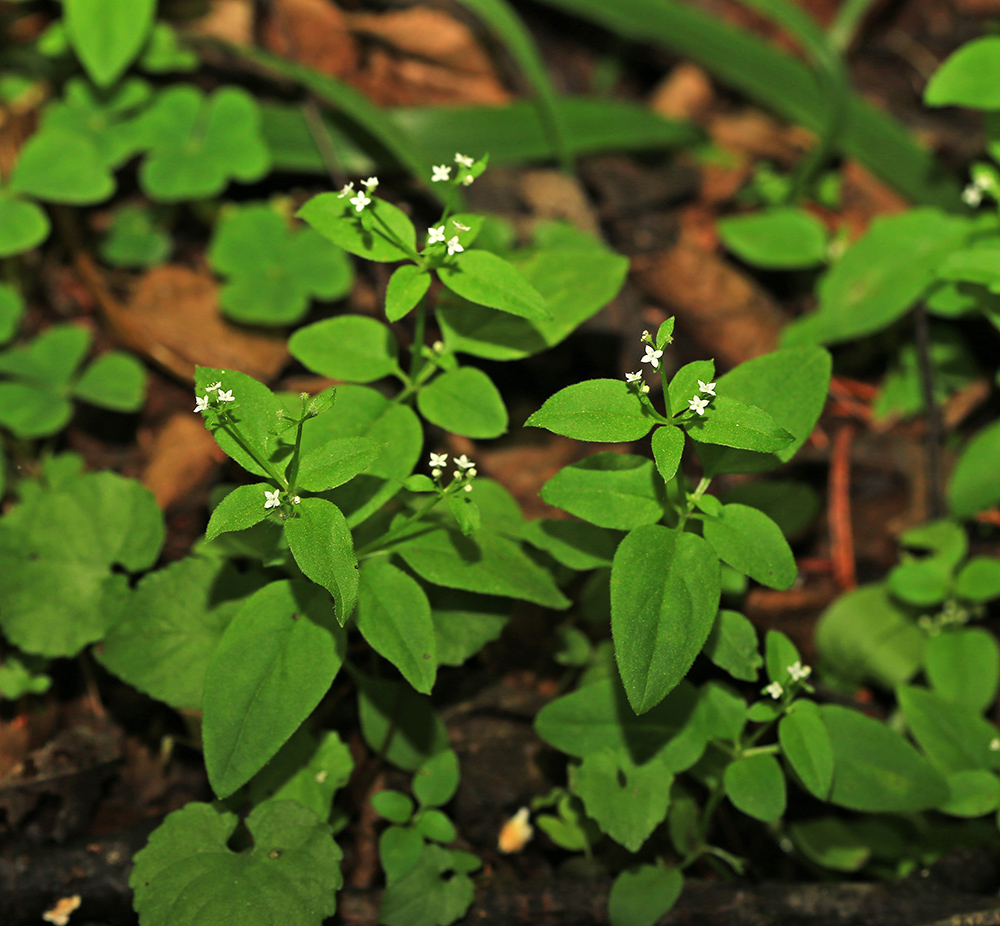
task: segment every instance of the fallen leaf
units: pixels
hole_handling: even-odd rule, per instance
[[[200,415],[182,413],[171,416],[156,434],[152,441],[147,464],[140,480],[154,495],[161,509],[168,509],[206,482],[211,473],[226,457],[205,427]]]

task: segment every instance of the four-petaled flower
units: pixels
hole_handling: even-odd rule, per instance
[[[301,499],[300,496],[296,495],[294,496],[293,496],[291,500],[293,504],[297,505],[301,503]]]
[[[645,354],[641,361],[650,363],[654,369],[657,369],[659,365],[659,358],[663,355],[663,350],[657,350],[651,345],[647,343],[645,350]]]
[[[466,156],[456,152],[454,159],[456,163],[465,168],[472,168],[474,161],[472,157]]]
[[[353,197],[348,201],[355,206],[357,213],[363,211],[364,207],[370,203],[371,199],[363,192],[359,191],[356,196]]]
[[[637,372],[629,372],[625,374],[626,381],[629,383],[636,383],[642,381],[642,375],[641,370]]]
[[[801,661],[797,661],[786,668],[791,679],[796,682],[806,680],[811,674],[811,667],[802,665]]]
[[[196,406],[194,410],[196,412],[201,412],[207,410],[209,407],[209,398],[207,394],[201,397],[196,397]]]
[[[469,460],[465,454],[463,454],[454,460],[456,466],[463,470],[467,470],[472,469],[475,465],[473,461]]]
[[[432,182],[449,181],[452,168],[447,165],[432,166]]]
[[[373,176],[368,178],[362,182],[365,187],[367,192],[372,192],[378,187],[379,183],[378,178]]]
[[[430,467],[435,468],[439,468],[447,465],[448,453],[437,454],[431,451],[430,456]]]
[[[699,390],[702,394],[713,396],[716,395],[715,389],[716,383],[714,382],[708,383],[698,380]]]
[[[279,495],[281,489],[277,489],[272,492],[265,490],[266,501],[264,505],[265,509],[275,508],[280,506]]]
[[[447,241],[447,252],[450,257],[456,253],[464,251],[464,248],[459,241],[458,236],[454,236]]]
[[[454,219],[451,220],[455,228],[461,231],[465,232],[471,230],[471,226],[465,225],[461,223]]]
[[[354,192],[354,182],[348,182],[343,186],[341,190],[338,194],[338,198],[343,198],[349,195]]]
[[[222,384],[221,382],[216,382],[207,386],[206,387],[206,393],[210,392],[215,391],[221,388]]]
[[[780,699],[784,692],[784,690],[780,684],[776,680],[763,689],[763,693],[768,695],[772,698],[776,700]]]
[[[705,408],[709,405],[709,400],[703,399],[696,395],[689,400],[689,410],[694,412],[703,417]]]
[[[444,225],[435,227],[431,227],[428,232],[428,244],[432,244],[446,241],[445,240]]]
[[[225,391],[220,388],[218,391],[218,402],[230,402],[234,401],[233,390]]]

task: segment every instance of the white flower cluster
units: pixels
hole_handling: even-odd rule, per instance
[[[474,164],[474,159],[456,152],[454,160],[459,167],[459,173],[455,179],[463,185],[468,186],[475,180],[470,171]],[[446,164],[432,166],[432,182],[446,182],[450,180],[453,168]]]
[[[278,508],[281,504],[280,498],[281,490],[276,488],[273,492],[265,490],[265,500],[264,509]],[[301,499],[297,494],[290,499],[292,504],[297,505],[301,503]]]
[[[471,481],[478,474],[474,462],[469,459],[463,454],[454,458],[454,463],[457,468],[452,474],[455,481],[467,480]],[[448,453],[439,454],[431,452],[429,464],[434,479],[439,479],[448,463]],[[472,484],[465,484],[464,491],[472,492]]]
[[[373,176],[361,182],[365,189],[364,191],[358,191],[355,195],[351,196],[355,191],[353,182],[347,183],[338,194],[338,198],[344,198],[350,196],[349,202],[353,205],[358,213],[362,212],[366,206],[371,203],[371,199],[368,194],[373,193],[377,188],[379,184],[378,178]]]
[[[235,402],[232,390],[223,390],[221,382],[216,382],[206,387],[204,396],[196,396],[196,405],[194,409],[195,412],[203,412],[212,407],[216,407],[224,403]]]
[[[811,674],[812,670],[810,666],[804,666],[799,660],[785,668],[793,684],[805,681]],[[767,695],[776,700],[780,699],[783,696],[785,689],[778,681],[774,681],[763,689],[762,693]]]
[[[697,394],[692,397],[688,402],[690,411],[696,412],[699,416],[703,416],[705,410],[711,402],[711,398],[715,397],[715,382],[708,383],[698,380],[699,390],[699,394],[708,396],[710,398],[702,398]]]

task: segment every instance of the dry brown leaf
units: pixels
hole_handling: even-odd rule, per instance
[[[601,239],[600,226],[592,205],[578,179],[556,170],[525,170],[521,176],[521,195],[533,215],[539,219],[562,220],[591,235],[596,239]]]
[[[310,67],[322,73],[341,78],[354,74],[358,67],[358,53],[355,40],[348,29],[346,16],[340,8],[327,0],[276,0],[271,6],[271,12],[264,29],[263,42],[270,51]]]
[[[654,112],[671,119],[701,121],[705,118],[714,101],[714,92],[711,81],[705,71],[691,62],[682,62],[670,71],[653,90],[649,100],[649,106]]]
[[[181,412],[171,416],[156,434],[149,449],[148,460],[141,478],[142,484],[152,492],[160,508],[167,509],[205,483],[211,473],[226,457],[204,426],[201,416]]]
[[[194,35],[210,38],[216,38],[237,45],[252,45],[254,40],[254,0],[214,0],[208,13],[187,26],[185,30]]]

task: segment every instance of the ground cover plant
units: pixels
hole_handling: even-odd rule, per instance
[[[605,345],[571,369],[564,359],[606,306],[628,298],[630,263],[570,208],[528,224],[490,209],[511,167],[548,159],[561,208],[591,152],[677,152],[707,171],[728,159],[700,127],[603,94],[560,95],[524,13],[499,0],[460,4],[504,48],[528,98],[505,105],[379,107],[351,82],[309,61],[308,32],[344,12],[329,2],[267,4],[258,39],[190,25],[180,2],[0,3],[7,39],[0,94],[18,137],[0,171],[0,493],[0,693],[4,699],[0,808],[6,835],[38,845],[63,842],[132,802],[150,819],[107,892],[7,879],[11,920],[64,922],[71,913],[151,925],[328,921],[440,926],[463,921],[507,855],[517,858],[532,837],[561,867],[610,884],[598,918],[619,926],[654,926],[704,881],[783,875],[895,879],[924,871],[954,849],[994,854],[1000,846],[1000,732],[995,723],[1000,657],[991,622],[1000,590],[995,382],[1000,198],[994,95],[1000,39],[982,36],[958,48],[926,83],[925,104],[985,111],[985,151],[963,188],[898,124],[853,90],[845,53],[870,4],[847,2],[826,30],[801,6],[780,0],[746,2],[794,44],[790,54],[685,2],[548,2],[631,40],[663,43],[814,134],[809,150],[785,164],[750,164],[711,224],[746,293],[763,280],[801,296],[767,346],[734,354],[684,302],[628,317],[617,366]],[[885,566],[858,584],[843,533],[845,425],[834,423],[828,519],[834,546],[816,555],[818,491],[806,474],[829,443],[830,400],[868,422],[918,421],[919,491]],[[495,654],[518,633],[531,670],[523,735],[549,767],[519,782],[485,826],[466,807],[477,748],[460,748],[454,710],[482,696],[478,671],[517,681]],[[834,230],[848,175],[842,155],[854,156],[914,203],[851,234]],[[814,604],[815,635],[761,613],[807,588],[824,556],[834,581]],[[527,494],[498,460],[532,441],[547,455]],[[53,705],[82,703],[90,720],[53,735]],[[142,441],[161,467],[113,463]],[[961,431],[948,422],[959,402],[976,417]],[[621,45],[603,61],[612,76],[626,59]],[[372,885],[378,902],[355,906]]]

